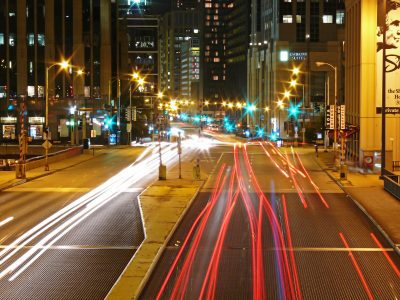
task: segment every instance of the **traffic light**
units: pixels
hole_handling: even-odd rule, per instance
[[[288,108],[289,118],[296,120],[297,120],[298,116],[300,113],[299,105],[301,104],[296,104],[290,103],[290,107]]]

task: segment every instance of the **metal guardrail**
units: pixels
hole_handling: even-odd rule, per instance
[[[386,170],[385,169],[383,178],[384,182],[384,189],[390,193],[399,200],[400,200],[400,176],[392,173]]]

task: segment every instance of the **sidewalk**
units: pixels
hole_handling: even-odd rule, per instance
[[[49,165],[50,171],[45,171],[43,167],[33,169],[26,172],[26,179],[17,179],[15,170],[13,171],[0,171],[0,191],[26,182],[40,177],[52,174],[55,172],[71,167],[84,162],[102,154],[99,150],[96,154],[96,151],[94,157],[92,153],[86,153],[63,160]]]
[[[384,231],[389,239],[399,248],[400,246],[400,201],[384,190],[383,181],[379,179],[379,175],[375,174],[362,174],[355,168],[350,168],[347,178],[347,180],[340,180],[338,172],[333,170],[333,151],[324,152],[323,150],[319,152],[318,162],[321,166],[342,188],[358,205],[370,218],[378,226]],[[312,148],[309,153],[316,153]]]
[[[136,299],[151,273],[175,229],[199,191],[208,176],[202,169],[201,176],[202,180],[192,180],[193,176],[192,171],[193,163],[186,163],[182,162],[182,179],[178,179],[178,168],[176,167],[167,173],[167,181],[157,181],[142,193],[139,198],[145,230],[146,238],[106,298],[107,300]]]

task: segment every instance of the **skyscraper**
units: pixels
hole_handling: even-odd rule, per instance
[[[342,84],[343,73],[344,9],[344,1],[324,1],[300,0],[288,1],[266,0],[252,0],[252,26],[250,42],[248,79],[249,83],[248,97],[250,101],[256,103],[260,110],[250,120],[253,126],[258,125],[265,127],[270,131],[275,131],[284,136],[295,137],[300,127],[307,128],[314,126],[320,127],[320,120],[315,116],[320,116],[324,111],[325,104],[334,104],[335,98],[334,69],[326,65],[319,67],[315,62],[323,62],[328,63],[337,69],[339,93],[339,103],[343,97]],[[289,126],[287,109],[291,104],[300,105],[302,113],[296,126]],[[283,101],[282,105],[276,106],[279,100]],[[268,107],[269,111],[260,109]]]
[[[48,90],[50,107],[49,114],[49,126],[53,139],[69,139],[67,123],[69,106],[76,106],[78,110],[88,113],[84,117],[96,118],[95,113],[111,103],[109,96],[109,80],[118,67],[113,63],[112,56],[117,53],[111,36],[117,36],[115,24],[111,19],[116,18],[116,4],[111,0],[58,1],[54,0],[20,1],[4,0],[0,4],[0,63],[3,70],[0,74],[0,96],[5,100],[1,102],[1,136],[5,139],[16,139],[21,124],[17,123],[18,107],[20,102],[26,103],[27,115],[25,121],[28,134],[37,139],[42,139],[45,121],[45,86],[46,68],[65,59],[72,65],[65,72],[56,66],[50,68]],[[82,129],[81,135],[85,138],[86,130]],[[102,134],[102,129],[97,129],[98,136]],[[83,73],[76,73],[79,68]]]

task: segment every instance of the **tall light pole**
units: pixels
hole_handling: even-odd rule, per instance
[[[129,135],[129,144],[131,144],[132,140],[132,117],[133,119],[132,112],[133,114],[132,105],[132,82],[130,82],[129,87],[129,104],[130,114],[127,114],[130,116],[129,121],[130,130]],[[140,77],[138,73],[137,74],[136,72],[132,74],[132,80],[136,82],[137,84],[137,85],[133,92],[140,86],[143,86],[145,82],[143,78]]]
[[[62,70],[63,69],[68,69],[69,65],[68,61],[64,61],[56,63],[55,63],[51,65],[46,68],[45,85],[45,125],[46,135],[45,139],[47,142],[49,135],[49,130],[48,126],[49,126],[48,120],[49,108],[48,89],[49,79],[49,70],[55,66],[60,66]],[[45,151],[45,171],[49,171],[48,156],[48,148],[46,144]]]
[[[329,63],[323,62],[316,62],[316,64],[319,68],[320,67],[324,65],[328,66],[334,70],[334,84],[335,98],[334,109],[335,113],[334,122],[334,146],[333,148],[334,152],[335,166],[336,166],[337,138],[337,129],[338,125],[337,118],[336,113],[337,115],[336,108],[337,110],[338,100],[338,95],[337,87],[338,89],[337,82],[337,67],[336,67]],[[340,160],[342,164],[343,161],[343,154],[342,153]]]

